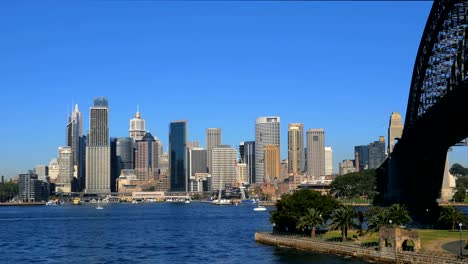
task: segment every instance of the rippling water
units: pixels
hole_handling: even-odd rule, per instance
[[[0,207],[0,263],[83,263],[87,264],[98,263],[261,263],[363,263],[356,260],[333,256],[307,253],[294,250],[263,245],[254,242],[254,231],[271,230],[268,212],[254,212],[252,205],[234,206],[218,206],[201,203],[181,204],[160,203],[156,204],[107,204],[103,210],[97,210],[91,205],[71,206],[73,205],[29,207]]]

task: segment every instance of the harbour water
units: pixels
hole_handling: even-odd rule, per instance
[[[112,204],[104,205],[104,210],[96,210],[95,205],[90,204],[77,206],[69,205],[29,207],[0,207],[0,263],[84,263],[88,264],[99,263],[237,263],[339,263],[365,263],[358,260],[335,256],[317,254],[263,245],[254,242],[254,231],[272,230],[268,212],[255,212],[252,205],[230,206],[218,206],[202,203],[181,204],[167,203],[154,203],[152,204]]]

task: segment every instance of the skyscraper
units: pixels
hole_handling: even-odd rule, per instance
[[[137,178],[142,181],[150,181],[157,180],[159,175],[158,172],[158,146],[155,139],[151,134],[152,133],[147,132],[141,140],[136,140],[136,149],[135,156],[136,158],[135,167]]]
[[[265,164],[265,176],[264,178],[266,183],[271,183],[273,182],[280,177],[280,152],[279,145],[275,145],[269,144],[265,146],[265,151],[264,156]]]
[[[304,147],[304,140],[303,123],[292,123],[288,125],[288,173],[300,173],[303,166],[302,163]]]
[[[73,165],[78,169],[78,165],[80,160],[80,155],[79,150],[80,152],[79,144],[80,138],[82,135],[82,116],[80,111],[79,113],[78,105],[76,104],[73,111],[71,115],[68,119],[67,128],[67,140],[66,145],[70,147],[72,152],[73,161]]]
[[[247,169],[247,173],[248,183],[250,184],[255,183],[255,179],[256,175],[255,170],[255,141],[247,141],[243,142],[243,144],[244,148],[243,149],[244,154],[243,157],[243,163],[246,163]]]
[[[325,133],[324,129],[310,129],[306,132],[307,136],[307,172],[309,177],[317,178],[325,175]]]
[[[212,190],[223,190],[227,188],[235,186],[237,175],[237,171],[236,167],[237,159],[237,150],[228,145],[220,145],[212,150],[212,166],[213,170],[211,174],[212,176]]]
[[[265,162],[264,157],[265,149],[265,145],[271,144],[280,146],[280,117],[276,116],[269,116],[267,117],[260,117],[256,119],[255,134],[255,183],[263,184],[265,175]]]
[[[88,144],[86,150],[86,193],[110,193],[110,157],[109,134],[109,125],[108,121],[109,110],[107,98],[103,97],[94,98],[94,106],[90,108],[90,124],[88,140]]]
[[[38,177],[38,180],[43,181],[48,181],[48,178],[47,180],[49,173],[48,166],[46,165],[36,165],[35,167],[35,171]]]
[[[207,128],[206,131],[206,145],[208,157],[208,168],[210,173],[212,172],[211,157],[211,153],[213,148],[215,148],[220,145],[221,145],[222,140],[221,135],[221,128]]]
[[[126,169],[133,170],[135,166],[134,158],[135,154],[135,144],[133,139],[129,137],[124,137],[122,138],[111,138],[110,148],[111,152],[111,191],[113,192],[117,191],[116,184],[117,179],[120,175],[122,170]]]
[[[394,147],[395,142],[393,141],[400,139],[402,135],[403,129],[403,127],[401,115],[397,112],[392,112],[389,123],[388,134],[388,152],[389,156],[392,152]]]
[[[206,173],[208,172],[207,159],[207,150],[206,150],[202,148],[190,148],[188,149],[189,153],[189,176],[195,176],[196,173]]]
[[[327,175],[328,176],[333,174],[333,163],[332,148],[330,147],[325,147],[325,175]]]
[[[56,190],[59,192],[69,193],[72,191],[73,171],[73,159],[72,148],[67,146],[68,147],[59,147],[59,156],[58,160],[59,168],[59,172],[56,183]]]
[[[368,148],[369,152],[369,169],[375,169],[379,167],[384,162],[386,158],[385,151],[385,139],[383,136],[379,136],[379,141],[373,141],[375,142],[369,144]]]
[[[79,154],[78,175],[78,190],[82,192],[84,188],[85,190],[86,183],[85,185],[86,179],[86,154],[87,140],[87,136],[83,135],[81,135],[79,141]]]
[[[358,161],[359,169],[355,169],[358,171],[361,171],[368,168],[369,164],[369,150],[368,145],[363,145],[359,146],[355,146],[354,149],[355,156],[355,160]]]
[[[59,174],[59,165],[58,160],[59,159],[55,158],[51,160],[48,167],[49,167],[49,177],[51,181],[55,183]]]
[[[146,128],[145,121],[144,119],[141,119],[141,117],[138,107],[136,113],[135,118],[131,119],[130,122],[130,127],[129,131],[130,137],[136,141],[142,139],[146,132]]]
[[[187,121],[175,121],[170,123],[169,142],[169,150],[170,190],[178,192],[188,192],[188,182],[189,178],[187,176]]]

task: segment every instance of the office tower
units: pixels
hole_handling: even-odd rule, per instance
[[[145,134],[146,133],[146,129],[145,120],[140,118],[142,117],[141,116],[138,108],[137,106],[137,111],[135,117],[136,118],[131,119],[130,122],[130,126],[129,133],[131,138],[135,140],[133,141],[141,140]]]
[[[58,176],[59,172],[59,166],[57,158],[55,158],[51,160],[48,167],[49,167],[49,177],[52,182],[55,182]]]
[[[59,172],[56,183],[56,188],[57,192],[69,193],[72,191],[73,171],[73,156],[71,147],[59,147],[58,151],[59,153],[58,163],[59,165]]]
[[[109,110],[107,98],[99,97],[94,100],[94,106],[90,108],[90,122],[88,139],[88,144],[86,150],[86,193],[110,193],[110,157],[109,134],[109,125],[108,121]]]
[[[38,176],[30,171],[30,172],[18,175],[18,200],[24,202],[44,202],[48,200],[49,194],[49,184],[46,182],[38,180]]]
[[[169,154],[170,186],[170,190],[176,192],[188,192],[188,183],[189,177],[187,177],[187,121],[175,121],[170,123],[169,142]]]
[[[315,178],[325,175],[325,133],[324,129],[309,129],[306,134],[307,134],[307,173],[309,177]]]
[[[362,145],[360,146],[355,146],[354,149],[355,157],[355,161],[358,162],[359,166],[356,168],[358,172],[368,168],[369,164],[369,152],[368,145]]]
[[[137,177],[139,180],[148,182],[152,181],[157,180],[159,175],[158,170],[158,163],[159,159],[158,150],[158,146],[155,139],[151,134],[152,133],[147,132],[142,139],[135,142],[136,146],[135,159],[135,169]]]
[[[135,165],[134,159],[135,153],[135,143],[133,139],[129,137],[125,137],[121,138],[111,138],[110,148],[111,150],[111,191],[114,192],[117,190],[116,185],[116,179],[121,175],[121,170],[126,169],[130,170],[134,169]]]
[[[244,154],[243,163],[247,163],[247,171],[248,183],[250,184],[255,183],[255,174],[256,176],[255,169],[255,141],[247,141],[245,142],[244,143]]]
[[[237,164],[236,168],[237,172],[236,186],[243,186],[247,184],[248,184],[247,165],[246,163],[237,163]]]
[[[208,172],[207,159],[207,150],[206,150],[202,148],[190,148],[188,149],[189,157],[188,159],[189,163],[189,176],[195,176],[195,174],[200,173],[206,173]]]
[[[400,139],[402,135],[403,129],[402,119],[400,114],[397,112],[392,112],[389,123],[388,134],[388,154],[390,155],[392,152],[394,147],[395,141]]]
[[[369,144],[368,147],[369,155],[368,153],[369,161],[369,169],[375,169],[379,167],[384,162],[386,158],[385,151],[385,139],[383,136],[379,136],[379,141],[373,141],[375,142]]]
[[[237,165],[237,149],[233,148],[228,145],[220,145],[212,150],[212,166],[213,170],[211,174],[212,176],[212,190],[222,190],[229,189],[235,185],[237,176],[236,163]]]
[[[78,169],[78,165],[80,160],[80,155],[79,150],[80,152],[79,144],[80,138],[82,135],[82,116],[80,111],[79,113],[78,105],[76,104],[73,111],[71,115],[68,119],[67,128],[67,140],[66,145],[70,147],[72,152],[73,161],[73,165]]]
[[[206,131],[206,147],[208,155],[208,168],[210,173],[212,172],[211,157],[211,153],[213,148],[215,148],[220,145],[222,141],[221,136],[221,128],[207,128]]]
[[[239,147],[239,163],[243,163],[244,161],[244,142],[240,142]]]
[[[192,148],[197,148],[201,147],[199,145],[199,141],[190,141],[188,142],[187,143],[187,148],[194,149]]]
[[[270,116],[268,117],[260,117],[256,119],[255,134],[255,183],[263,184],[265,175],[265,160],[264,162],[265,145],[271,144],[276,145],[280,145],[280,117],[274,116]]]
[[[86,154],[87,140],[87,136],[84,135],[80,137],[79,142],[79,154],[78,175],[78,189],[80,192],[84,190],[86,185],[85,186],[86,178]]]
[[[330,147],[325,147],[325,175],[327,175],[328,176],[333,174],[333,165],[332,152],[332,148]]]
[[[303,166],[303,160],[304,140],[303,123],[292,123],[288,125],[288,172],[293,174],[300,173]]]
[[[35,171],[38,177],[38,180],[44,181],[48,181],[48,176],[49,172],[48,167],[47,165],[36,165],[35,167]]]
[[[264,160],[265,160],[264,165],[265,163],[265,178],[264,176],[265,183],[272,183],[280,177],[280,152],[279,145],[275,145],[267,144],[269,145],[265,145]]]
[[[355,166],[354,160],[343,160],[343,161],[339,163],[339,174],[342,175],[354,172],[356,171]]]

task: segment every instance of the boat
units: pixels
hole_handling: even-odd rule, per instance
[[[254,207],[254,211],[266,211],[267,210],[265,206],[258,205],[257,207]]]
[[[74,198],[73,201],[73,205],[80,205],[81,203],[81,202],[80,198]]]
[[[185,200],[185,204],[190,204],[191,203],[190,200]]]
[[[57,205],[57,202],[53,200],[49,200],[46,204],[46,206],[53,206]]]
[[[100,199],[98,199],[97,204],[97,205],[96,209],[100,210],[104,209],[104,208],[100,206]]]

